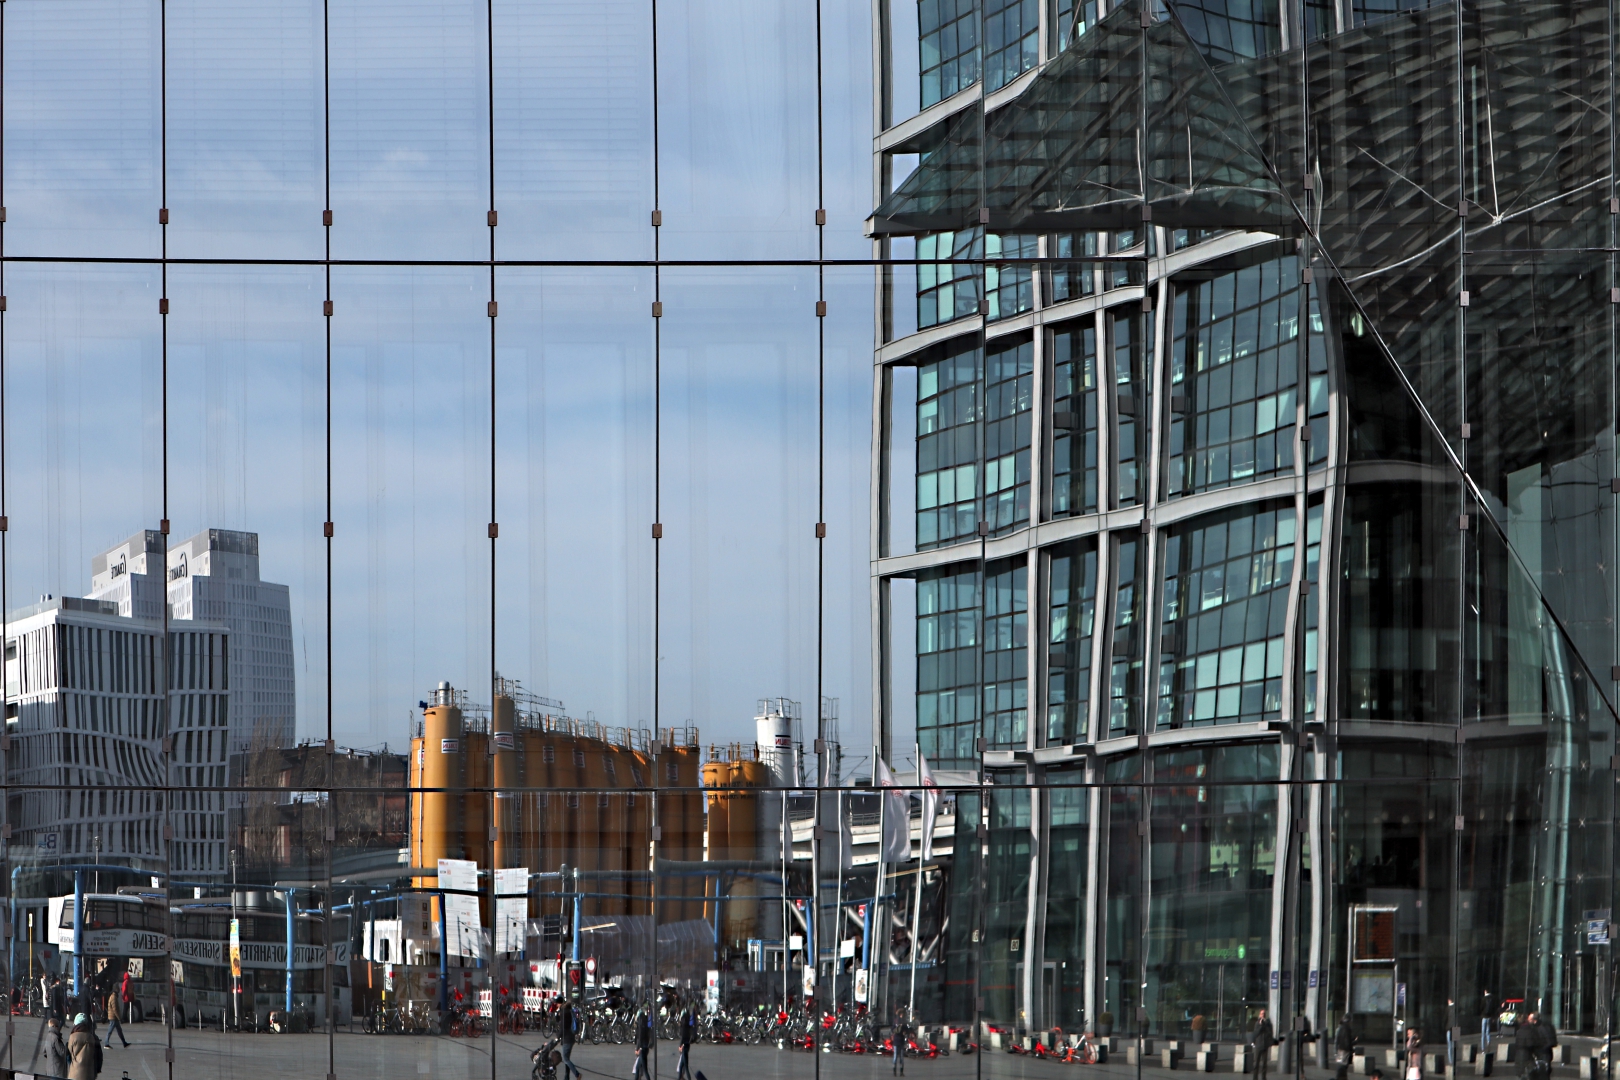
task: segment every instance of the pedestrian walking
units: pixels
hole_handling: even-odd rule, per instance
[[[67,1047],[70,1063],[67,1074],[68,1080],[95,1080],[101,1070],[103,1062],[101,1045],[88,1014],[81,1012],[76,1015],[73,1027],[67,1039]]]
[[[1343,1017],[1335,1036],[1336,1080],[1346,1080],[1352,1059],[1354,1044],[1351,1013],[1346,1012]]]
[[[644,1004],[636,1014],[634,1022],[635,1026],[635,1061],[631,1080],[650,1080],[649,1060],[654,1031],[654,1027],[651,1009]]]
[[[909,1030],[904,1010],[898,1007],[895,1012],[892,1034],[893,1056],[891,1064],[891,1074],[904,1076],[904,1052],[909,1034]]]
[[[1258,1011],[1254,1028],[1251,1033],[1250,1043],[1255,1055],[1253,1074],[1256,1080],[1266,1080],[1269,1074],[1270,1051],[1276,1040],[1274,1027],[1268,1018],[1266,1009],[1262,1008]]]
[[[53,1013],[62,1023],[66,1024],[68,1018],[67,1009],[67,988],[64,980],[59,977],[53,976],[48,992],[47,1000]]]
[[[111,1048],[113,1035],[115,1031],[124,1048],[128,1048],[129,1044],[127,1038],[124,1033],[120,1019],[118,997],[116,993],[109,993],[106,999],[106,1011],[108,1019],[108,1027],[105,1044],[107,1048]]]
[[[1422,1080],[1422,1037],[1420,1028],[1413,1026],[1406,1031],[1405,1042],[1406,1068],[1405,1074],[1406,1080]]]
[[[696,1033],[697,1021],[695,1010],[689,1003],[683,1010],[680,1017],[678,1031],[678,1056],[676,1074],[676,1080],[693,1080],[690,1068],[690,1049]]]
[[[561,1053],[565,1078],[570,1071],[577,1078],[582,1078],[581,1069],[570,1060],[576,1039],[577,1014],[572,1002],[566,1000],[559,1015],[559,1049]]]

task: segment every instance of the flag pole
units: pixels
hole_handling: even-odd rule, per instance
[[[877,1012],[876,974],[879,964],[877,944],[884,866],[886,827],[885,819],[887,798],[879,779],[879,769],[887,769],[878,754],[878,748],[874,745],[872,777],[874,791],[879,797],[879,815],[873,897],[866,943],[868,978],[868,1009],[875,1026],[879,1023]]]
[[[836,868],[834,935],[832,943],[834,953],[832,997],[835,1013],[837,1009],[836,981],[842,964],[842,943],[847,933],[842,897],[844,880],[845,862],[844,840],[845,834],[841,787],[835,790],[835,810],[838,833]]]
[[[907,1020],[915,1020],[915,998],[917,971],[920,955],[920,907],[925,857],[923,846],[919,845],[912,918],[911,939],[910,987]],[[922,788],[923,765],[919,742],[914,744],[918,788]],[[926,791],[920,791],[923,815],[926,819],[929,811],[929,802]],[[929,823],[923,820],[922,824],[926,833]]]

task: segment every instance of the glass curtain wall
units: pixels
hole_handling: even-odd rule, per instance
[[[1540,1022],[1558,1033],[1554,1080],[1602,1075],[1611,1049],[1620,645],[1615,636],[1616,225],[1614,0],[1255,4],[1167,0],[874,0],[798,5],[476,3],[9,0],[0,25],[0,640],[4,640],[3,973],[14,1007],[0,1068],[51,1077],[100,1044],[109,1069],[153,1077],[513,1076],[562,1067],[562,1044],[592,1074],[842,1076],[860,1056],[911,1051],[913,1069],[1017,1077],[1071,1063],[1307,1073],[1518,1068]],[[1252,1049],[1263,1015],[1278,1045]]]
[[[1030,342],[1029,509],[1010,520],[983,509],[908,551],[873,548],[878,704],[885,736],[914,723],[922,760],[961,787],[952,857],[983,885],[955,885],[943,956],[943,1025],[965,1024],[987,1050],[978,1072],[1022,1075],[1019,1053],[1112,1054],[1131,1065],[1254,1070],[1251,1034],[1263,1009],[1279,1036],[1273,1068],[1330,1069],[1341,1044],[1349,1067],[1500,1070],[1532,1017],[1557,1029],[1575,1064],[1603,1051],[1613,1026],[1612,923],[1617,650],[1613,629],[1615,300],[1612,3],[1237,5],[1164,2],[979,6],[977,93],[921,91],[930,109],[878,133],[870,234],[895,263],[878,290],[885,307],[925,312],[916,324],[882,316],[875,364],[890,374],[982,349],[986,431],[973,448],[990,494],[991,355],[1006,341]],[[914,579],[920,595],[947,578],[981,629],[955,639],[953,698],[978,688],[976,714],[940,711],[922,606],[914,630],[884,598]],[[1009,568],[1025,574],[1023,623],[1042,645],[1017,659],[990,629]],[[911,453],[902,400],[877,397],[873,417],[889,462]],[[1009,726],[999,705],[1009,659],[1021,664],[1025,708],[1046,722]],[[937,469],[919,425],[915,469]],[[915,661],[915,704],[899,692]]]

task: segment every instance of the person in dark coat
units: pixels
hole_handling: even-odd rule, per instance
[[[631,1080],[650,1080],[650,1068],[649,1061],[654,1031],[654,1024],[651,1009],[644,1005],[636,1014],[634,1022],[636,1056]]]
[[[71,1059],[61,1031],[61,1022],[53,1016],[47,1022],[47,1029],[45,1034],[46,1050],[46,1059],[49,1065],[51,1075],[57,1077],[66,1077],[71,1065]]]
[[[1345,1013],[1336,1033],[1335,1040],[1336,1076],[1337,1080],[1346,1080],[1353,1055],[1354,1039],[1351,1014]]]
[[[58,977],[53,980],[50,987],[49,996],[50,1007],[55,1016],[65,1024],[67,1020],[67,999],[68,995],[65,980]]]
[[[1538,1013],[1530,1012],[1519,1026],[1515,1036],[1515,1045],[1523,1060],[1522,1075],[1526,1077],[1546,1076],[1550,1069],[1551,1047],[1556,1037],[1550,1026],[1543,1023]]]
[[[1255,1025],[1251,1033],[1250,1043],[1255,1053],[1255,1062],[1253,1073],[1256,1080],[1265,1080],[1269,1073],[1270,1051],[1276,1040],[1274,1028],[1267,1015],[1267,1011],[1263,1008],[1258,1011]]]
[[[677,1039],[679,1048],[676,1073],[677,1080],[692,1080],[690,1065],[690,1049],[696,1035],[698,1021],[695,1008],[689,1003],[680,1015]]]
[[[571,1070],[574,1077],[582,1079],[582,1074],[578,1066],[572,1062],[571,1056],[577,1037],[577,1014],[572,1001],[565,1001],[559,1015],[559,1047],[564,1067],[564,1077],[566,1078]]]

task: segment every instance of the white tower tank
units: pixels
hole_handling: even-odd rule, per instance
[[[759,713],[756,717],[756,738],[760,759],[770,770],[773,787],[781,788],[799,787],[801,782],[798,775],[794,728],[798,718],[798,703],[784,698],[759,700]]]

